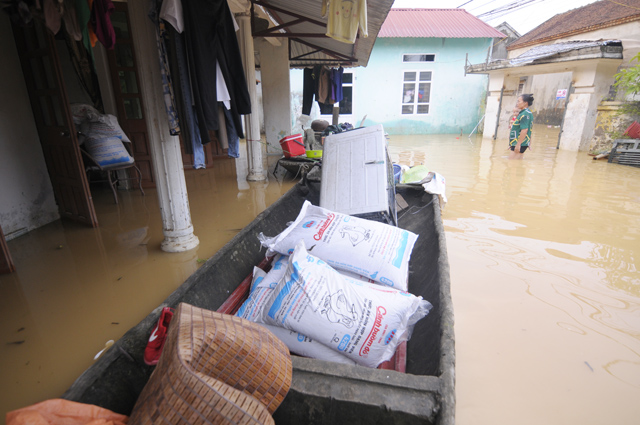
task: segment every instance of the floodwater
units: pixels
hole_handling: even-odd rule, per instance
[[[408,165],[423,164],[446,177],[448,203],[443,211],[455,314],[457,423],[463,425],[640,424],[640,179],[640,169],[593,160],[588,154],[556,150],[558,130],[536,125],[530,150],[521,161],[507,159],[506,141],[452,136],[391,137],[390,149],[392,160]]]
[[[391,136],[388,147],[393,161],[408,165],[423,164],[447,178],[447,204],[443,212],[447,240],[456,323],[457,424],[546,424],[638,424],[640,413],[640,201],[640,169],[596,161],[584,153],[556,151],[557,129],[535,126],[532,149],[521,162],[507,160],[506,142],[465,136]],[[245,182],[246,163],[223,159],[211,169],[185,172],[193,223],[201,246],[187,253],[171,254],[160,252],[161,222],[155,191],[120,193],[120,204],[116,206],[108,190],[93,193],[101,228],[89,229],[66,221],[54,223],[8,242],[19,272],[0,277],[0,419],[7,411],[61,395],[110,339],[116,339],[136,324],[245,225],[292,186],[292,182],[271,177],[267,183]]]

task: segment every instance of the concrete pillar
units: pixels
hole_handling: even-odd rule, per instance
[[[200,242],[193,232],[179,141],[178,137],[170,135],[164,105],[155,34],[155,30],[147,15],[148,9],[146,2],[129,2],[132,35],[140,78],[140,89],[143,99],[154,174],[156,179],[157,193],[162,218],[164,239],[161,245],[162,250],[168,252],[182,252],[197,247]]]
[[[489,76],[489,83],[483,135],[483,138],[493,138],[495,134],[497,140],[508,140],[509,134],[509,119],[512,113],[517,97],[517,90],[519,82],[519,77],[509,76],[502,72],[492,72]]]
[[[610,86],[613,82],[613,76],[616,72],[621,61],[616,60],[606,62],[584,61],[573,73],[573,92],[570,96],[566,111],[559,145],[559,149],[574,151],[585,151],[589,148],[594,132],[597,114],[597,108],[604,96],[608,94]]]
[[[483,130],[483,138],[493,138],[496,131],[496,127],[498,124],[498,117],[501,95],[504,79],[504,73],[491,73],[489,76],[489,81],[487,95],[487,99],[485,111],[485,116]]]
[[[260,53],[261,76],[262,86],[262,99],[267,147],[267,154],[282,154],[278,141],[291,134],[291,105],[288,46],[284,43],[277,47],[261,38],[256,44]],[[300,132],[296,128],[295,133]]]
[[[267,179],[265,171],[263,167],[263,161],[259,115],[258,111],[261,106],[257,101],[254,47],[253,38],[251,29],[249,12],[244,12],[236,15],[239,27],[240,27],[238,39],[242,56],[245,75],[251,102],[252,114],[245,115],[245,137],[246,141],[249,172],[247,176],[247,180],[252,181],[262,181]]]

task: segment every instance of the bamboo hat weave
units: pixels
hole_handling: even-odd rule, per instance
[[[228,423],[265,424],[274,423],[271,415],[282,402],[291,385],[292,365],[288,349],[278,338],[261,326],[241,318],[194,307],[183,302],[178,307],[170,325],[163,353],[156,368],[142,392],[131,414],[129,425],[146,424],[224,424]]]

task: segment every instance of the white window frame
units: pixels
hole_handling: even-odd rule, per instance
[[[401,115],[429,115],[432,111],[432,102],[431,102],[433,91],[434,71],[431,69],[416,68],[418,69],[403,69],[401,76],[401,83],[402,87],[401,96],[401,107],[400,111]],[[421,83],[419,74],[423,72],[430,72],[432,77],[427,81],[421,81],[429,84],[429,98],[427,102],[418,102],[418,96],[415,95],[418,90],[418,85]],[[407,98],[408,94],[405,89],[405,84],[411,84],[412,82],[405,81],[405,76],[407,72],[416,73],[416,79],[414,83],[414,91],[412,100],[409,102]],[[421,105],[427,105],[428,112],[424,113],[419,113],[417,108]],[[404,113],[403,110],[405,106],[412,106],[412,113]]]
[[[437,59],[437,55],[434,53],[427,53],[421,52],[423,53],[402,53],[401,55],[401,59],[403,64],[420,64],[431,63],[435,63]],[[409,61],[405,60],[405,56],[409,56],[410,55],[424,55],[433,56],[433,61]]]
[[[348,114],[340,112],[340,115],[352,116],[353,115],[354,105],[354,100],[353,102],[354,94],[354,88],[356,76],[355,74],[355,70],[350,70],[347,72],[346,68],[343,73],[343,85],[342,83],[343,92],[346,87],[350,87],[351,89],[351,113]],[[351,83],[344,83],[344,73],[349,73],[353,76],[352,77]]]

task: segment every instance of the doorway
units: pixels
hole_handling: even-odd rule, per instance
[[[48,172],[58,207],[60,216],[94,227],[99,226],[90,192],[87,177],[85,173],[76,131],[72,118],[55,39],[39,20],[35,20],[33,25],[20,27],[13,24],[14,39],[16,43],[36,125]]]

